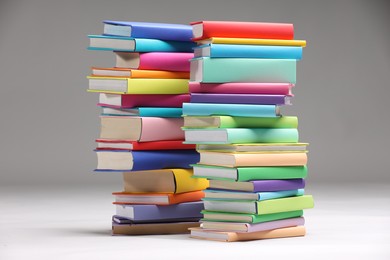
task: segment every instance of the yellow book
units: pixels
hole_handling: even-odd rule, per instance
[[[266,39],[244,38],[231,38],[217,37],[213,37],[208,39],[197,41],[198,44],[208,44],[212,43],[217,44],[232,44],[253,45],[265,45],[286,46],[295,46],[306,47],[306,41],[304,40],[288,40],[270,39]]]
[[[124,78],[104,77],[100,77],[88,76],[89,84],[89,92],[109,93],[122,94],[184,94],[189,92],[188,79],[166,79],[144,78]]]

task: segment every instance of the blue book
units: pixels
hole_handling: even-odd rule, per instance
[[[276,117],[281,114],[279,112],[279,107],[275,105],[261,105],[239,104],[233,104],[199,103],[183,103],[183,115],[190,116],[200,116],[223,115],[229,116],[248,117]]]
[[[121,21],[103,20],[104,26],[104,34],[107,35],[122,36],[127,37],[140,38],[159,39],[163,40],[186,41],[191,41],[192,35],[192,25],[176,24],[161,23],[145,22]]]
[[[194,48],[194,56],[197,57],[225,58],[251,58],[274,59],[293,59],[298,60],[302,59],[302,47],[290,46],[281,46],[259,45],[245,45],[223,44],[206,44]]]
[[[115,51],[138,52],[192,52],[192,49],[195,45],[195,43],[182,41],[167,41],[156,39],[135,38],[127,37],[114,36],[100,35],[87,35],[90,40],[89,50],[100,50]]]
[[[205,198],[211,200],[254,200],[259,201],[279,198],[295,196],[300,196],[304,195],[304,189],[298,189],[278,191],[264,192],[251,192],[223,190],[208,189],[204,190],[205,194]]]
[[[141,223],[160,222],[189,221],[194,221],[199,220],[202,216],[201,211],[204,209],[202,201],[197,201],[193,202],[186,202],[177,204],[167,205],[134,205],[136,204],[128,205],[116,205],[116,213],[113,219],[113,221],[116,216],[119,221],[122,218],[129,220],[133,223]]]
[[[191,164],[199,162],[199,154],[194,150],[159,150],[137,151],[115,150],[96,150],[98,162],[95,172],[111,172],[135,171],[152,170],[168,168],[191,168]]]
[[[149,107],[125,108],[115,108],[102,106],[103,111],[102,114],[104,116],[130,116],[153,117],[176,118],[180,118],[182,115],[182,108],[162,107]]]

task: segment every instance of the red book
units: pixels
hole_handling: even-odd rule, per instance
[[[183,144],[184,140],[162,141],[140,142],[125,140],[100,139],[99,139],[97,139],[97,150],[186,150],[195,149],[195,144]]]
[[[136,193],[116,192],[112,193],[115,197],[113,204],[145,204],[166,205],[177,204],[186,202],[199,201],[204,197],[204,191],[191,191],[193,192],[179,193],[181,194],[161,193]]]
[[[193,28],[193,36],[192,40],[196,41],[213,37],[243,38],[250,38],[273,39],[279,39],[292,40],[294,36],[294,31],[293,24],[287,23],[273,23],[251,22],[225,21],[200,21],[196,22],[192,22],[191,24]]]
[[[190,102],[190,94],[177,94],[179,95],[163,94],[116,94],[100,93],[98,105],[116,108],[122,108],[145,107],[182,107],[183,102]]]
[[[230,94],[257,94],[280,95],[285,95],[292,96],[291,89],[294,85],[289,83],[250,83],[242,82],[220,83],[207,83],[193,82],[189,82],[189,91],[192,93],[207,93]]]

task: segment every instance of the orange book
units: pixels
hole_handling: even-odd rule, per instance
[[[189,192],[177,194],[167,193],[136,193],[116,192],[112,193],[115,197],[115,202],[112,204],[147,204],[162,205],[166,205],[177,204],[185,202],[200,201],[204,196],[203,191],[192,191],[194,192]]]
[[[141,70],[125,68],[116,68],[118,67],[108,68],[92,67],[92,76],[97,77],[110,77],[133,78],[147,78],[170,79],[189,79],[190,77],[189,72],[168,71],[152,70]]]

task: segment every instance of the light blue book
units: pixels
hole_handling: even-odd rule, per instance
[[[153,39],[136,38],[115,36],[99,35],[87,35],[90,40],[89,50],[100,50],[115,51],[138,52],[192,52],[192,48],[196,45],[192,42],[180,41],[169,41],[165,40]]]
[[[300,196],[304,195],[304,189],[286,190],[282,191],[266,192],[241,192],[226,190],[221,190],[207,189],[204,190],[205,194],[205,198],[212,200],[254,200],[259,201],[280,198],[296,196]]]
[[[278,106],[274,105],[259,105],[239,104],[205,103],[183,103],[183,115],[188,116],[202,116],[221,115],[243,117],[276,117],[280,115],[280,111]]]
[[[194,56],[197,57],[225,58],[251,58],[274,59],[291,59],[300,60],[302,57],[302,47],[292,46],[281,46],[259,45],[248,45],[226,44],[206,44],[194,48]]]
[[[205,143],[210,144],[234,144],[257,143],[295,143],[299,141],[299,137],[298,130],[290,128],[289,129],[277,128],[236,128],[214,129],[185,129],[185,143],[194,144],[201,144]]]
[[[105,116],[130,116],[153,117],[159,117],[180,118],[182,115],[182,108],[160,107],[148,107],[126,108],[122,108],[104,107],[103,105],[102,109],[103,109],[102,115]]]
[[[241,82],[247,82],[252,83],[256,82],[271,83],[285,83],[296,84],[296,60],[290,59],[268,59],[246,58],[217,58],[203,57],[201,58],[196,58],[191,60],[190,80],[195,82],[212,83]]]

